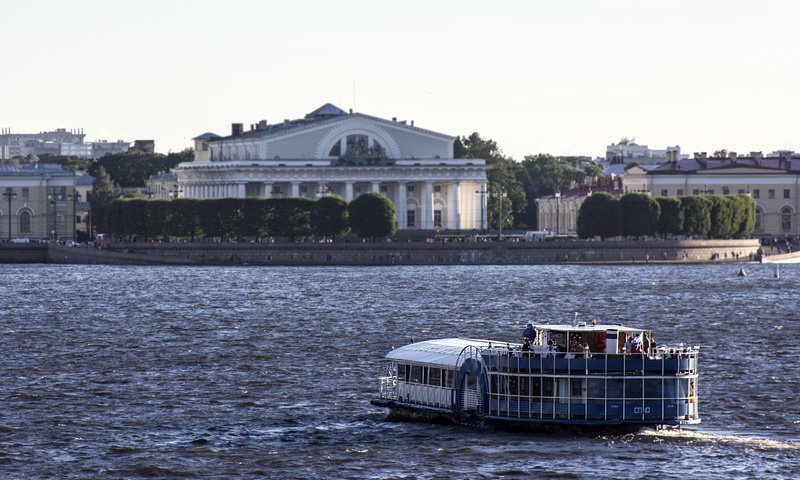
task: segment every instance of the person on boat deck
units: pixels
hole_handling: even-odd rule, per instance
[[[520,349],[524,352],[528,352],[531,350],[531,346],[530,341],[526,336],[523,341],[522,348]]]
[[[591,358],[590,348],[589,347],[588,343],[584,343],[582,348],[583,352],[584,358]]]
[[[532,324],[528,322],[526,329],[525,329],[523,334],[523,338],[528,340],[529,342],[533,342],[535,337],[535,331]]]

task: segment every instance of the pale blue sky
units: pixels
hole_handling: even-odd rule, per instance
[[[399,1],[217,1],[139,0],[135,2],[74,0],[70,1],[0,1],[0,125],[17,133],[83,126],[88,139],[155,139],[158,152],[190,147],[192,137],[209,130],[225,135],[233,122],[249,123],[297,118],[327,102],[379,117],[415,120],[417,126],[457,136],[476,132],[496,140],[505,153],[517,159],[536,153],[603,155],[606,145],[626,135],[655,149],[677,144],[685,151],[799,149],[800,75],[800,0],[657,0]]]

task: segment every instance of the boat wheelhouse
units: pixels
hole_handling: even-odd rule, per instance
[[[698,347],[656,345],[651,331],[617,325],[536,325],[528,334],[529,340],[521,344],[502,341],[455,338],[429,340],[403,346],[391,351],[386,357],[390,364],[388,374],[380,379],[380,396],[372,404],[390,409],[390,418],[490,424],[533,429],[550,429],[574,426],[581,428],[599,427],[629,431],[645,426],[674,426],[699,423],[697,384]]]

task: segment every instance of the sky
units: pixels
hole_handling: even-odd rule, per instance
[[[455,136],[474,133],[495,140],[505,154],[519,160],[536,153],[603,156],[606,146],[628,136],[655,149],[679,144],[684,153],[725,149],[740,152],[800,149],[800,39],[795,31],[800,20],[800,0],[650,0],[390,1],[140,0],[133,2],[83,0],[0,0],[0,126],[18,134],[63,128],[84,128],[87,141],[153,139],[159,152],[178,151],[192,146],[192,138],[207,131],[227,135],[233,123],[277,122],[300,117],[326,103],[387,119],[414,120],[416,126]]]

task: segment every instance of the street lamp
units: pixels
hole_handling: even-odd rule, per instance
[[[7,211],[8,219],[8,240],[11,241],[11,202],[13,198],[17,195],[10,186],[2,195],[7,198],[8,204],[8,213]]]
[[[560,235],[560,206],[561,192],[555,192],[554,195],[556,199],[557,210],[556,221],[556,236]]]
[[[57,202],[57,195],[54,189],[50,195],[49,194],[50,200],[50,204],[52,205],[53,213],[53,228],[52,232],[53,240],[57,241],[58,237],[57,232],[57,214],[56,210]]]
[[[503,199],[507,196],[505,191],[501,186],[491,195],[498,200],[499,219],[498,228],[498,240],[502,240],[503,216]]]
[[[484,216],[485,200],[487,192],[483,186],[481,189],[476,191],[475,193],[481,196],[480,204],[481,208],[481,227],[480,227],[482,231],[486,229],[485,220],[484,222],[485,214]]]
[[[69,195],[68,194],[68,198],[72,199],[73,209],[73,242],[77,242],[77,228],[76,224],[77,214],[76,206],[77,202],[81,197],[80,193],[76,191]]]

